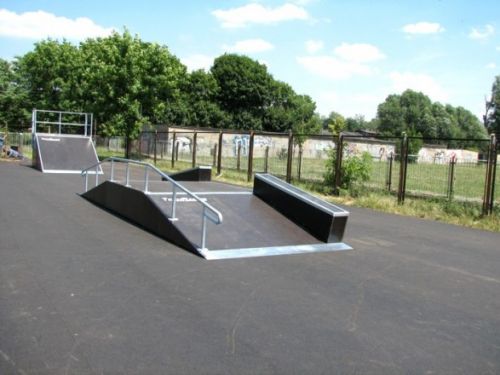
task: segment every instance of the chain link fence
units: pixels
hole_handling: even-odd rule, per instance
[[[269,173],[291,182],[306,182],[324,186],[327,169],[334,170],[335,175],[341,173],[342,163],[353,157],[369,156],[370,164],[368,179],[362,183],[363,190],[384,192],[395,195],[402,204],[406,196],[424,197],[462,202],[475,202],[483,205],[483,212],[492,212],[500,203],[498,163],[498,144],[495,139],[432,139],[346,135],[340,136],[245,132],[176,128],[167,128],[163,131],[145,131],[135,140],[129,142],[129,157],[138,160],[146,160],[166,169],[183,169],[199,166],[212,166],[217,173],[231,178],[250,181],[255,173]],[[108,137],[96,136],[94,140],[99,157],[125,156],[127,143],[124,137]],[[29,158],[31,152],[31,133],[8,133],[6,144],[16,148]],[[334,155],[341,156],[341,163],[335,163]],[[334,192],[339,186],[330,186]],[[343,144],[339,154],[338,144]]]

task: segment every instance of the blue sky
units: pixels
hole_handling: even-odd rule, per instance
[[[317,111],[323,115],[335,110],[345,116],[364,115],[368,120],[375,116],[377,107],[389,94],[400,93],[408,88],[423,92],[434,100],[466,108],[480,117],[484,111],[484,99],[490,93],[494,77],[500,74],[500,1],[486,0],[479,2],[456,0],[383,1],[365,0],[299,0],[153,1],[88,0],[84,1],[6,1],[0,0],[0,57],[9,60],[32,49],[36,41],[47,37],[68,39],[76,44],[88,37],[108,35],[113,29],[120,31],[125,27],[145,41],[166,45],[189,69],[209,68],[214,58],[226,52],[245,54],[265,64],[276,79],[289,83],[297,93],[310,95],[317,104]]]

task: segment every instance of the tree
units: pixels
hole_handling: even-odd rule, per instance
[[[221,128],[228,125],[228,118],[225,112],[222,111],[216,100],[219,90],[218,85],[212,74],[203,70],[197,70],[188,75],[188,78],[183,89],[185,100],[188,106],[188,117],[186,120],[189,125],[201,127],[212,127]]]
[[[28,108],[34,108],[67,111],[77,111],[82,109],[79,99],[81,92],[80,78],[82,64],[78,48],[66,41],[61,42],[49,39],[35,44],[34,50],[17,59],[14,66],[17,77],[17,84],[27,92]]]
[[[132,37],[127,30],[123,34],[115,33],[105,38],[90,39],[81,44],[82,59],[86,62],[83,74],[83,99],[86,108],[93,113],[101,126],[100,131],[106,135],[118,135],[125,136],[127,140],[134,139],[138,136],[143,125],[149,122],[156,123],[167,122],[180,123],[187,114],[187,108],[181,100],[181,87],[186,78],[186,69],[177,58],[170,54],[167,47],[141,41],[138,36]]]
[[[0,59],[0,128],[10,128],[11,130],[17,128],[27,127],[30,121],[30,112],[26,109],[25,105],[27,102],[27,93],[22,87],[18,85],[16,76],[12,64],[5,60]]]
[[[495,80],[492,86],[492,90],[491,97],[486,103],[486,112],[484,120],[486,126],[489,132],[494,133],[500,138],[500,75],[495,77]]]
[[[332,111],[329,115],[328,118],[325,119],[323,123],[323,128],[325,128],[329,129],[331,133],[335,136],[339,135],[345,128],[346,126],[345,118],[343,116],[336,112]]]
[[[350,117],[345,120],[345,127],[347,131],[351,131],[354,132],[362,130],[367,128],[368,124],[363,115],[358,114],[353,117]]]
[[[267,67],[248,57],[234,54],[225,54],[215,59],[212,67],[211,72],[219,87],[219,91],[217,96],[217,100],[220,107],[233,117],[233,128],[261,130],[263,127],[263,119],[266,107],[270,101],[269,95],[272,90],[273,77],[267,72]]]

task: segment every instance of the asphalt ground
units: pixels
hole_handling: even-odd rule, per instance
[[[85,186],[78,175],[48,175],[16,163],[0,163],[0,374],[399,374],[500,374],[500,234],[352,208],[344,241],[355,248],[351,251],[216,261],[208,261],[170,244],[91,204],[79,196]]]

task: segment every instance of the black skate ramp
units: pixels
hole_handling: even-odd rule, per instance
[[[150,181],[149,186],[150,192],[144,193],[138,184],[127,187],[116,181],[105,181],[83,194],[86,199],[125,218],[130,221],[165,239],[207,259],[222,259],[346,250],[351,250],[349,246],[341,242],[348,215],[346,211],[315,198],[297,189],[292,192],[280,189],[291,188],[289,185],[268,175],[256,175],[254,191],[223,183],[208,181],[183,181],[182,185],[197,197],[222,213],[223,219],[219,224],[207,220],[205,243],[202,243],[202,208],[198,202],[186,193],[177,192],[175,197],[176,207],[175,221],[172,218],[173,191],[170,183],[162,181]],[[287,205],[287,210],[280,209],[280,201]]]
[[[98,163],[97,153],[90,137],[72,135],[52,134],[43,134],[39,133],[35,135],[34,166],[45,173],[81,173],[82,170]]]

